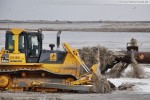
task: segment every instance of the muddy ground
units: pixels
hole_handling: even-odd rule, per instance
[[[109,99],[114,100],[150,100],[150,94],[144,93],[136,93],[125,91],[116,91],[110,94],[97,94],[91,93],[93,94],[88,94],[72,93],[34,93],[30,92],[26,93],[0,93],[0,100],[111,100]]]

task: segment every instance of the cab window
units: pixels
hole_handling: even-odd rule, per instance
[[[34,57],[38,57],[39,55],[39,48],[38,37],[35,35],[30,35],[28,36],[29,44],[29,50],[31,50],[30,56]]]
[[[8,50],[11,52],[15,51],[14,50],[14,41],[15,39],[14,34],[13,36],[12,34],[8,36]]]
[[[20,35],[19,38],[19,50],[21,50],[25,49],[25,36],[24,35]]]

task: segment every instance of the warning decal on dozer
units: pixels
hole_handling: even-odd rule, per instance
[[[51,53],[50,56],[50,61],[56,61],[57,59],[57,54],[55,53]]]

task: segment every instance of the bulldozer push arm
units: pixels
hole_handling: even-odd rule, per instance
[[[75,49],[73,50],[71,46],[67,43],[63,43],[64,48],[70,53],[71,53],[74,58],[78,61],[87,73],[91,72],[90,71],[89,69],[82,60],[81,60],[77,49]]]

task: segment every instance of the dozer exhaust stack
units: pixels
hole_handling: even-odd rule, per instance
[[[60,38],[61,30],[57,32],[57,49],[61,48],[60,47]]]

